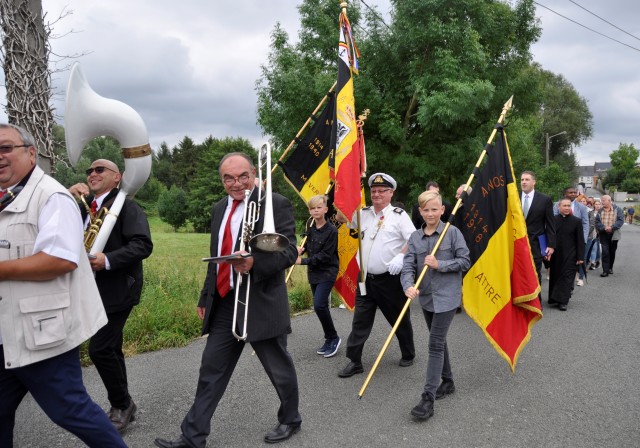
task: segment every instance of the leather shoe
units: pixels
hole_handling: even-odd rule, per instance
[[[559,310],[563,311],[567,311],[567,305],[565,304],[559,304],[558,307]]]
[[[264,440],[267,443],[278,443],[284,441],[288,439],[294,434],[299,431],[302,423],[297,423],[288,425],[279,423],[276,427],[265,435]]]
[[[612,269],[609,269],[608,273],[609,275],[613,275],[614,273]]]
[[[180,436],[179,438],[174,441],[169,441],[161,438],[157,438],[153,441],[157,447],[164,448],[193,448],[185,442]]]
[[[407,367],[413,365],[414,361],[413,358],[409,359],[401,358],[398,365],[401,367]]]
[[[362,364],[360,362],[355,363],[357,362],[350,361],[345,368],[338,373],[338,376],[342,378],[347,378],[352,376],[355,374],[363,373],[364,371]]]
[[[112,423],[116,429],[121,432],[125,430],[129,423],[135,420],[135,414],[137,407],[132,399],[129,406],[125,409],[114,408],[112,407],[109,413],[109,418]]]
[[[600,274],[600,277],[608,277],[609,273],[608,272],[604,272]]]

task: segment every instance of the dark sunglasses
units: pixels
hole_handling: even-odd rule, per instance
[[[86,174],[87,176],[91,175],[94,171],[98,174],[102,174],[105,170],[110,170],[108,171],[117,172],[113,170],[103,166],[97,166],[99,167],[91,168],[90,168],[86,170]]]

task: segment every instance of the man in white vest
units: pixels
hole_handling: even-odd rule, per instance
[[[107,319],[83,245],[82,221],[75,201],[63,186],[43,172],[36,164],[37,152],[33,138],[23,128],[0,123],[0,383],[0,447],[12,447],[16,410],[26,393],[30,393],[52,421],[74,434],[90,447],[127,447],[100,407],[91,400],[83,385],[78,346],[106,324]]]

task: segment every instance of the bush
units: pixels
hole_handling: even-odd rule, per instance
[[[157,206],[160,219],[173,227],[174,231],[176,231],[186,223],[188,217],[188,213],[186,205],[186,193],[181,188],[174,186],[159,195]]]

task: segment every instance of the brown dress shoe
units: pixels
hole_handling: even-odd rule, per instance
[[[112,407],[109,414],[109,418],[112,423],[117,430],[121,432],[125,430],[129,423],[135,420],[135,414],[137,407],[132,399],[129,406],[129,407],[125,409],[114,408]]]

